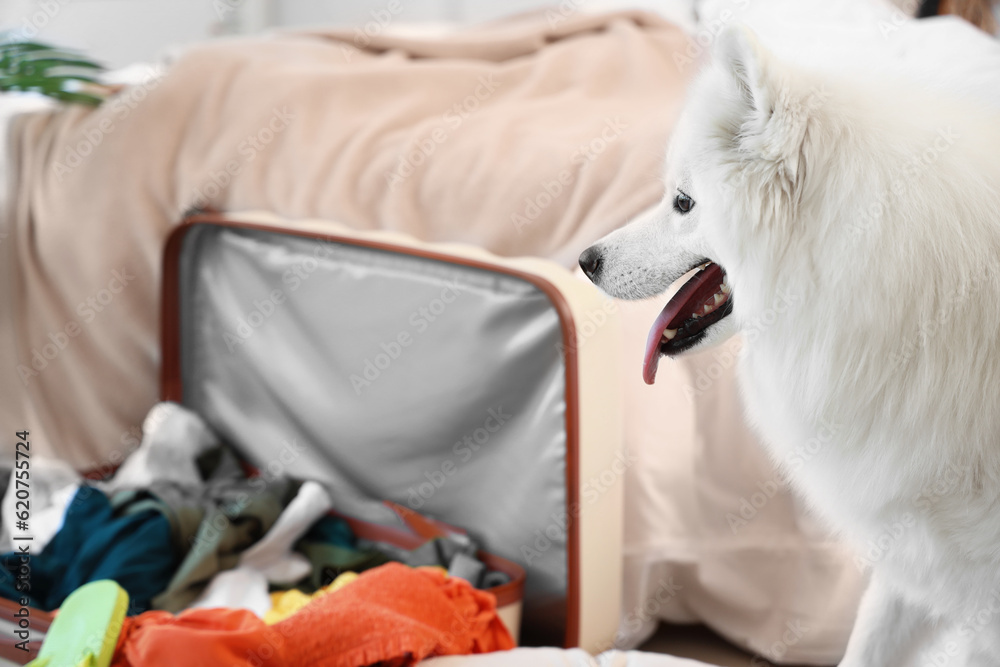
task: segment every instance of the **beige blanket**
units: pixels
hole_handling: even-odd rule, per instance
[[[134,444],[143,416],[157,398],[159,273],[163,240],[188,208],[209,205],[225,210],[266,209],[285,217],[323,217],[361,228],[398,230],[424,239],[471,242],[503,255],[547,255],[570,266],[582,248],[658,199],[661,193],[660,161],[692,67],[680,56],[688,41],[678,28],[650,14],[570,15],[549,12],[517,18],[428,42],[351,32],[217,42],[191,48],[157,81],[131,88],[94,111],[78,107],[23,117],[12,131],[12,157],[19,173],[7,246],[14,287],[11,316],[3,319],[15,346],[1,358],[3,433],[30,426],[37,447],[88,469],[119,461]]]

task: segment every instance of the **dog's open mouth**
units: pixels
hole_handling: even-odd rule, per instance
[[[643,376],[646,384],[653,384],[661,355],[674,356],[694,346],[703,338],[707,329],[724,318],[732,312],[731,290],[725,281],[726,276],[721,266],[709,261],[698,266],[696,271],[681,287],[663,309],[650,330],[644,359]]]

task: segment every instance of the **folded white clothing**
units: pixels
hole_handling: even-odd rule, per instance
[[[68,464],[60,460],[40,457],[32,459],[29,482],[30,494],[23,480],[20,487],[17,483],[17,470],[12,471],[10,480],[0,508],[3,520],[0,530],[0,553],[7,553],[15,550],[15,538],[31,537],[31,551],[36,554],[41,553],[62,526],[66,511],[80,486],[80,475]],[[27,529],[19,529],[17,518],[22,511],[28,511]]]
[[[241,555],[239,567],[255,569],[263,573],[269,582],[280,584],[293,584],[308,575],[311,570],[310,564],[302,555],[291,551],[292,546],[306,533],[313,524],[331,509],[332,503],[329,495],[322,485],[313,481],[304,482],[295,497],[264,536]]]
[[[109,496],[121,490],[150,488],[154,483],[172,482],[183,486],[200,487],[204,484],[197,467],[197,458],[203,453],[219,445],[218,437],[199,415],[175,403],[162,401],[151,409],[143,423],[143,436],[140,446],[124,462],[110,481],[97,485]]]
[[[271,607],[268,591],[270,583],[292,585],[311,573],[311,565],[305,557],[291,550],[294,545],[318,519],[331,509],[332,503],[327,491],[318,482],[308,481],[303,483],[294,499],[288,505],[268,532],[257,542],[242,554],[237,568],[217,574],[201,596],[192,606],[196,608],[226,607],[247,609],[262,617]]]
[[[263,573],[250,568],[237,568],[237,569],[220,572],[212,580],[199,599],[193,604],[191,608],[218,608],[247,609],[261,618],[272,608],[267,581]]]

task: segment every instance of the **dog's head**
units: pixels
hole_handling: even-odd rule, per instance
[[[720,35],[712,64],[695,82],[668,149],[665,199],[655,210],[589,247],[579,258],[585,274],[608,295],[625,299],[643,299],[663,294],[676,280],[691,274],[658,316],[648,336],[643,379],[652,384],[660,355],[672,356],[718,343],[739,330],[740,312],[752,297],[740,289],[745,281],[761,281],[741,271],[752,259],[775,251],[765,237],[795,216],[804,186],[805,160],[804,139],[816,90],[791,83],[794,77],[760,46],[753,34],[743,27],[727,29]]]

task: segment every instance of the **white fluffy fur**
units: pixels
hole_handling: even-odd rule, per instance
[[[859,564],[871,567],[872,577],[842,667],[886,667],[927,663],[930,638],[950,665],[1000,666],[1000,270],[1000,118],[968,101],[944,99],[892,80],[828,79],[775,60],[746,29],[735,28],[721,35],[713,63],[696,83],[669,150],[665,201],[656,213],[615,232],[598,243],[604,263],[595,281],[607,292],[622,299],[659,295],[701,258],[713,259],[725,268],[734,298],[734,313],[711,329],[701,348],[741,330],[750,333],[740,366],[748,413],[800,494],[858,549]],[[677,214],[670,204],[679,188],[697,202],[688,215]]]

